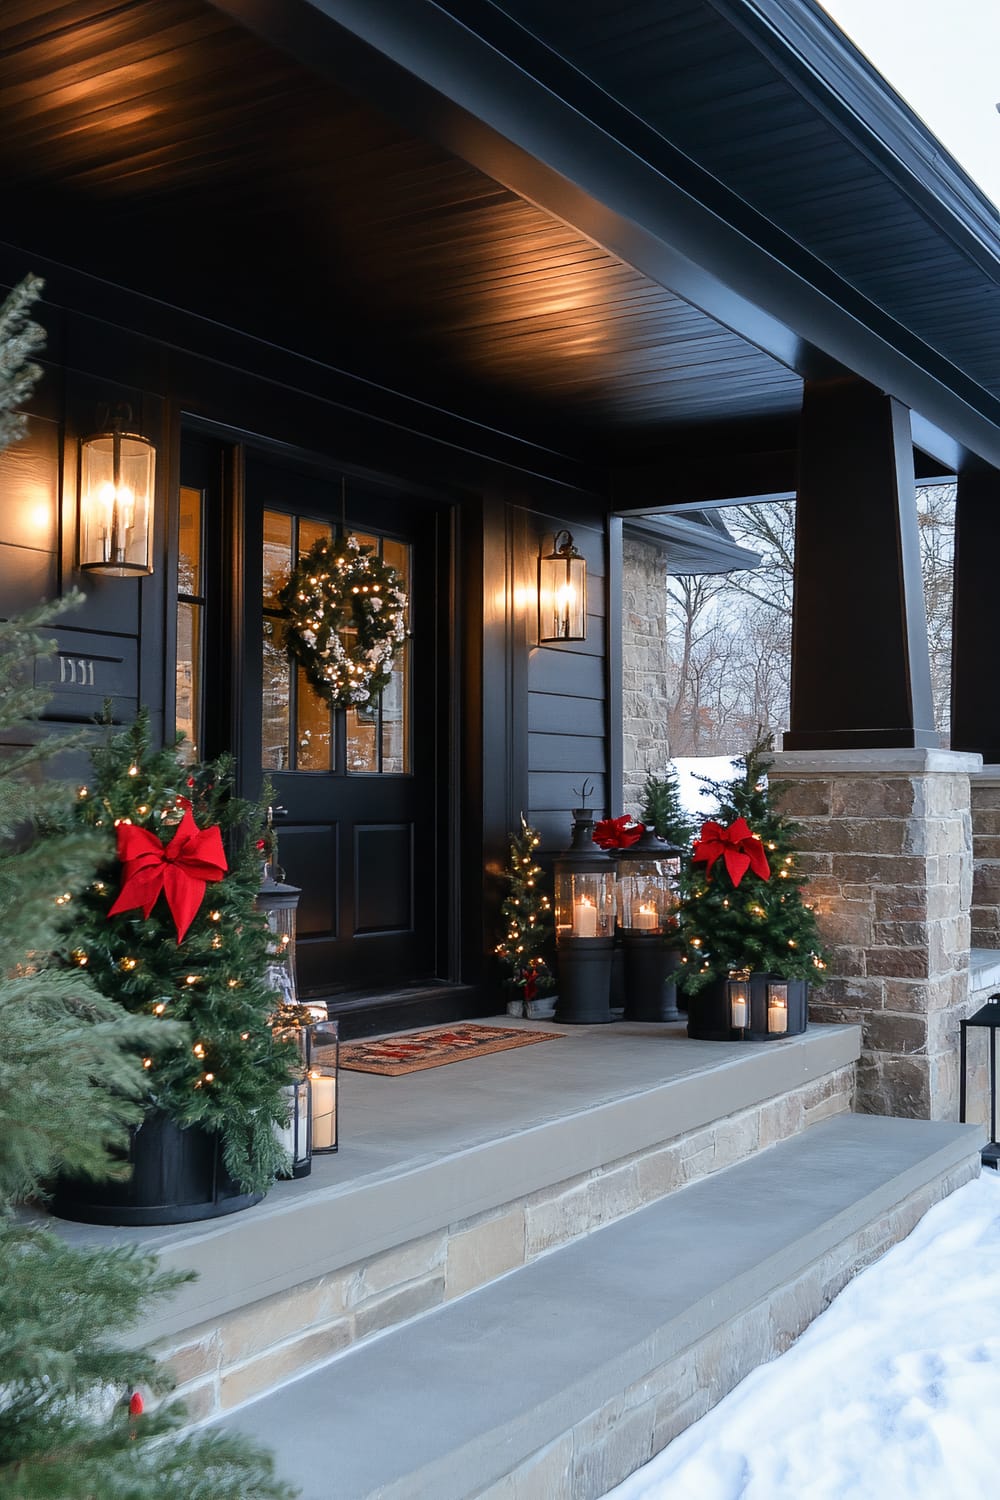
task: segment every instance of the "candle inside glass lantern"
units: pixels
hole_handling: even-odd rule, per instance
[[[768,994],[767,1027],[769,1033],[776,1034],[786,1033],[788,1028],[788,986],[784,983],[768,983]]]
[[[597,908],[595,902],[586,896],[582,896],[573,904],[573,937],[593,938],[597,936]]]
[[[656,904],[652,902],[640,903],[638,908],[632,912],[632,927],[637,930],[655,931],[659,925],[659,916]]]
[[[729,989],[731,1016],[731,1026],[735,1029],[746,1029],[748,1022],[748,993],[746,985],[742,983],[731,983]]]
[[[314,1151],[333,1151],[337,1146],[336,1123],[336,1098],[337,1078],[311,1069],[309,1076],[311,1092],[312,1124],[312,1146]]]

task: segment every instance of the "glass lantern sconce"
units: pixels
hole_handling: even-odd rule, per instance
[[[555,535],[551,552],[538,558],[539,643],[585,640],[586,636],[586,562],[574,546],[572,534],[567,530],[562,530]]]
[[[124,429],[131,421],[131,408],[120,408],[109,428],[81,440],[80,448],[79,519],[79,566],[82,571],[121,577],[148,575],[152,572],[152,535],[156,450],[149,438]]]

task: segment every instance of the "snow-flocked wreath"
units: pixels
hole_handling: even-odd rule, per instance
[[[320,538],[302,558],[279,595],[279,602],[288,612],[287,642],[317,693],[334,707],[365,703],[389,682],[394,655],[405,639],[405,609],[408,600],[398,573],[352,535]]]

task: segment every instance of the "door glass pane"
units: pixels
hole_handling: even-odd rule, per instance
[[[178,752],[185,764],[199,759],[199,710],[201,699],[201,605],[179,600],[177,609],[176,696],[176,731],[186,736]]]
[[[407,638],[394,657],[392,676],[382,693],[381,714],[381,768],[384,774],[404,774],[410,771],[410,735],[409,712],[410,690],[410,642]],[[396,570],[402,579],[404,589],[408,597],[410,593],[410,546],[385,537],[382,546],[382,555],[385,562]],[[408,604],[405,613],[407,626],[409,623],[410,611]]]
[[[290,663],[285,644],[285,626],[281,620],[265,616],[263,620],[262,741],[262,765],[266,770],[289,770]]]
[[[330,537],[332,533],[330,524],[315,521],[307,518],[299,518],[298,550],[299,556],[305,555],[320,537]]]
[[[178,543],[175,729],[185,737],[178,751],[182,759],[189,763],[198,759],[201,752],[202,716],[202,651],[205,598],[203,591],[203,524],[204,496],[200,488],[180,485],[178,497]]]
[[[290,571],[292,531],[292,518],[288,515],[265,510],[263,520],[263,604],[265,609],[277,609],[277,594],[287,581]]]
[[[303,771],[329,771],[332,767],[331,713],[328,707],[313,689],[303,668],[299,667],[297,673],[296,720],[296,769]]]
[[[375,772],[379,771],[378,756],[378,710],[377,699],[367,704],[351,707],[346,711],[347,725],[347,767],[350,772]]]
[[[182,595],[201,595],[202,591],[202,490],[182,485],[179,491],[179,532],[178,593]]]

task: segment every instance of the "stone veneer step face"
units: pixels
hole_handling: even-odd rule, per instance
[[[412,1241],[194,1327],[160,1346],[161,1357],[170,1365],[193,1422],[233,1408],[344,1349],[465,1294],[662,1197],[792,1136],[825,1118],[851,1111],[855,1070],[851,1064],[701,1128]]]
[[[759,1363],[784,1349],[856,1271],[909,1231],[929,1205],[979,1171],[979,1128],[933,1122],[840,1115],[567,1246],[328,1365],[225,1420],[224,1427],[250,1432],[275,1447],[279,1465],[309,1500],[554,1500],[588,1500],[604,1493]]]
[[[499,1481],[477,1492],[474,1500],[598,1500],[666,1447],[676,1437],[701,1418],[751,1372],[786,1351],[852,1278],[912,1232],[928,1209],[971,1179],[977,1171],[972,1163],[954,1169],[937,1182],[913,1193],[869,1228],[855,1232],[771,1296],[734,1317],[692,1345],[681,1358],[658,1367],[523,1462]]]

